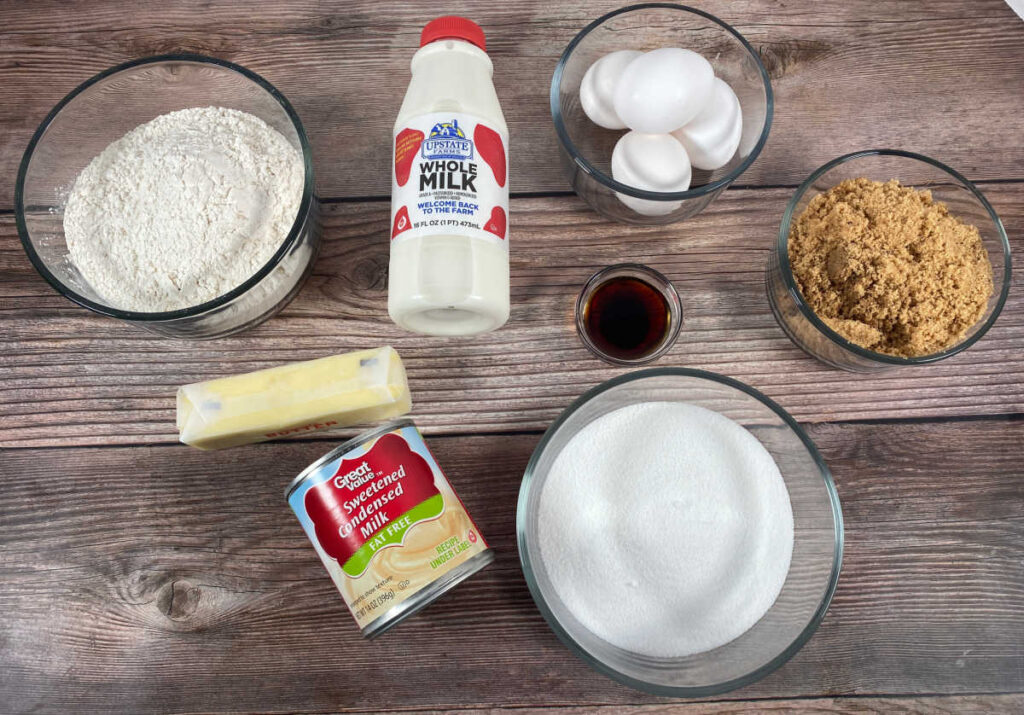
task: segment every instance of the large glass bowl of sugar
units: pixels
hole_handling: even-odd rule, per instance
[[[698,697],[721,693],[753,683],[782,665],[808,641],[825,615],[838,581],[843,549],[842,513],[833,480],[817,449],[797,423],[773,401],[741,382],[709,372],[682,368],[660,368],[634,372],[608,381],[589,391],[564,411],[543,436],[526,469],[519,496],[516,519],[517,538],[522,568],[534,601],[554,632],[574,653],[598,671],[632,687],[658,695]],[[793,518],[793,549],[789,569],[781,590],[773,604],[753,626],[723,646],[684,657],[655,657],[617,647],[586,628],[555,590],[550,566],[543,561],[539,521],[541,496],[557,458],[574,437],[594,421],[623,407],[650,402],[675,402],[696,405],[728,417],[753,434],[776,462],[788,492]],[[685,478],[685,464],[680,464],[680,478]],[[687,549],[682,542],[674,548]]]

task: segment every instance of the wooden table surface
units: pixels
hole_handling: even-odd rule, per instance
[[[571,194],[560,172],[546,97],[559,53],[578,30],[618,2],[321,2],[46,2],[0,4],[0,712],[328,711],[519,708],[660,711],[671,703],[692,712],[789,711],[948,713],[1024,711],[1024,306],[1019,277],[997,326],[973,349],[932,367],[856,376],[824,367],[793,346],[771,317],[762,282],[767,251],[793,187],[823,162],[850,150],[901,147],[943,160],[980,184],[1004,222],[1016,252],[1024,245],[1024,25],[1001,0],[938,0],[878,3],[867,0],[702,0],[700,6],[733,24],[758,49],[772,77],[777,104],[770,140],[754,166],[700,217],[666,228],[628,228],[600,219]],[[659,364],[704,368],[745,381],[772,397],[804,424],[834,473],[846,519],[846,553],[836,598],[816,635],[787,665],[753,686],[696,705],[647,696],[600,676],[570,654],[547,627],[526,591],[514,543],[514,509],[520,477],[541,432],[574,397],[621,371],[592,359],[574,335],[571,305],[582,283],[595,269],[624,259],[645,262],[668,274],[680,291],[687,319],[678,343]],[[92,74],[131,58],[177,50],[205,53],[243,64],[268,78],[293,102],[311,136],[325,221],[323,252],[305,289],[280,315],[241,336],[201,343],[173,342],[92,314],[57,295],[33,270],[20,247],[12,211],[15,170],[32,132],[58,99]],[[351,431],[205,454],[176,443],[173,396],[177,385],[380,344],[393,344],[406,360],[418,424],[498,554],[494,565],[386,637],[364,643],[281,494],[289,478]],[[390,135],[422,24],[444,11],[466,14],[483,24],[512,138],[512,319],[497,333],[458,341],[400,333],[386,317]]]

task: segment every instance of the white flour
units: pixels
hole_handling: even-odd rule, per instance
[[[63,222],[71,259],[97,294],[117,308],[148,312],[176,310],[211,300],[242,284],[273,256],[287,235],[296,216],[304,186],[304,165],[300,153],[277,131],[252,114],[224,108],[210,107],[174,111],[139,126],[108,146],[78,176],[68,198]]]
[[[590,423],[565,446],[553,465],[540,497],[539,530],[541,556],[558,596],[585,627],[614,646],[655,657],[681,657],[710,650],[732,641],[753,626],[774,603],[788,574],[793,546],[793,517],[786,485],[772,457],[750,432],[721,414],[685,403],[651,402],[623,407]]]

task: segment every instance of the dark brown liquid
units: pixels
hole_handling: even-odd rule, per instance
[[[670,322],[670,310],[668,302],[660,291],[642,280],[631,277],[618,277],[601,284],[593,292],[584,308],[584,325],[590,339],[599,350],[614,358],[626,360],[640,359],[649,355],[657,349],[665,339]]]

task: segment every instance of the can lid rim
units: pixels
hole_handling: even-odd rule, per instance
[[[451,570],[441,575],[435,580],[426,584],[404,601],[396,604],[359,630],[365,639],[372,640],[420,612],[427,607],[494,562],[495,555],[493,549],[488,545],[482,550]]]
[[[284,491],[284,497],[286,501],[290,498],[291,494],[317,470],[325,464],[361,445],[384,434],[409,426],[414,426],[413,420],[407,417],[403,417],[386,422],[359,434],[343,442],[316,460],[300,472],[289,484]]]

